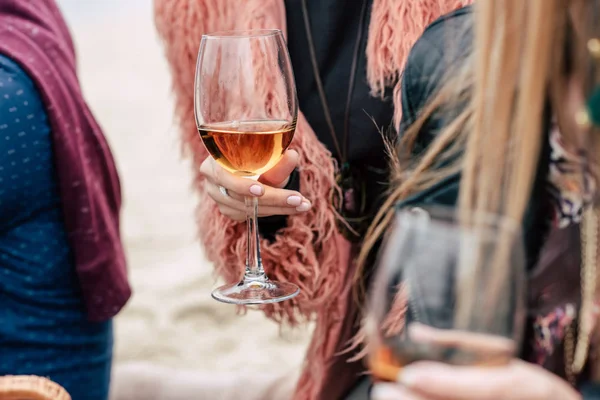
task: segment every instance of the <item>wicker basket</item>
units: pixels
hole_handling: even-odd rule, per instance
[[[64,388],[48,379],[36,376],[0,376],[0,400],[71,400],[71,398]]]

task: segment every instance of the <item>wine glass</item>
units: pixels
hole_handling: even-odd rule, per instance
[[[457,365],[496,365],[508,362],[516,353],[520,344],[524,318],[525,284],[525,259],[519,225],[509,219],[495,215],[473,213],[459,217],[455,209],[440,207],[408,209],[397,211],[392,231],[386,239],[370,293],[366,322],[370,371],[376,380],[396,381],[404,366],[416,361],[428,360]]]
[[[199,133],[208,152],[221,167],[235,175],[254,180],[277,164],[292,141],[296,126],[298,111],[295,83],[287,47],[280,29],[219,32],[202,36],[195,78],[195,115]],[[222,286],[213,291],[212,296],[219,301],[235,304],[263,304],[279,302],[296,296],[300,290],[295,284],[271,281],[265,274],[261,259],[257,215],[258,201],[256,197],[246,196],[245,201],[247,217],[247,254],[244,278],[237,284]]]

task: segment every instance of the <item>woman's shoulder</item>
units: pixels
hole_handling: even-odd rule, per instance
[[[422,35],[413,47],[408,57],[402,79],[403,126],[410,125],[416,117],[419,110],[423,108],[448,72],[456,62],[466,56],[472,41],[472,6],[466,6],[439,18],[427,27]]]
[[[451,12],[441,16],[437,19],[432,22],[426,29],[423,36],[425,36],[445,27],[454,25],[463,24],[465,19],[470,18],[473,14],[473,5],[469,5],[457,9]]]
[[[43,136],[48,133],[50,129],[46,108],[43,101],[41,93],[34,81],[27,71],[23,66],[7,55],[0,54],[0,116],[2,116],[2,120],[0,124],[0,129],[4,136],[16,135],[34,128],[36,135]]]
[[[422,35],[417,41],[410,52],[409,61],[415,62],[422,61],[433,51],[435,56],[442,56],[449,54],[449,50],[457,50],[466,48],[471,43],[467,43],[471,37],[471,31],[473,20],[473,6],[465,6],[450,13],[443,15],[429,25],[424,31]]]
[[[13,103],[18,100],[22,102],[30,102],[26,105],[33,106],[41,106],[41,101],[40,94],[33,80],[25,69],[18,63],[7,55],[0,54],[0,91],[2,95],[0,98],[1,103]],[[36,104],[31,104],[32,100]]]

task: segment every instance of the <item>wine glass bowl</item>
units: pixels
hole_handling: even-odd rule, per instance
[[[259,176],[276,165],[291,142],[294,134],[295,125],[285,121],[274,121],[263,120],[259,121],[251,121],[216,123],[199,127],[199,132],[205,146],[211,155],[223,168],[232,173],[240,176],[249,177]]]
[[[495,365],[505,363],[513,357],[520,343],[524,313],[525,260],[519,226],[504,217],[472,213],[459,219],[455,209],[440,207],[430,207],[397,211],[392,232],[386,240],[370,293],[366,324],[368,336],[369,366],[376,379],[395,381],[404,366],[422,360],[442,362],[455,365]]]
[[[195,86],[195,116],[200,135],[209,153],[223,168],[237,175],[256,177],[275,166],[291,142],[295,131],[298,111],[296,91],[291,64],[281,30],[256,30],[219,32],[203,36],[198,57]]]
[[[202,36],[198,58],[194,89],[194,109],[198,132],[208,152],[222,168],[235,175],[255,180],[277,164],[291,143],[295,132],[298,112],[296,89],[290,59],[281,30],[222,31]],[[267,304],[289,299],[299,294],[299,288],[292,283],[271,281],[265,274],[260,254],[258,227],[258,201],[257,197],[245,196],[247,219],[247,260],[245,266],[231,266],[246,270],[240,283],[219,287],[211,295],[218,301],[235,304]]]

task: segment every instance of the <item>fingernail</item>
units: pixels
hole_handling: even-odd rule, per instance
[[[302,198],[299,196],[290,196],[289,198],[288,196],[287,203],[288,205],[296,207],[301,206],[302,202]]]
[[[397,378],[397,382],[407,387],[413,387],[416,383],[418,379],[418,377],[410,367],[405,367],[404,369],[399,372]]]
[[[303,201],[301,205],[296,208],[297,211],[301,212],[305,212],[311,209],[311,203],[307,201]]]
[[[398,400],[398,390],[395,385],[387,384],[377,384],[373,386],[371,393],[371,398],[374,400]]]
[[[251,194],[255,195],[256,196],[260,196],[263,194],[263,190],[262,186],[258,185],[252,185],[249,190]]]

